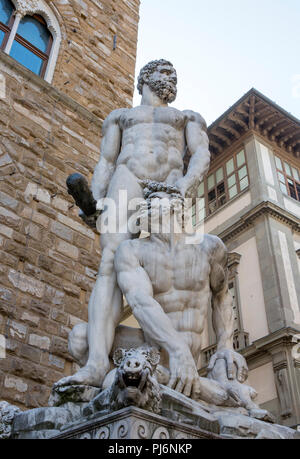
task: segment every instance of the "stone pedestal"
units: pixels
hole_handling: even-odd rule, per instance
[[[97,396],[89,401],[100,389],[81,386],[74,386],[67,389],[58,389],[51,394],[50,402],[58,406],[34,409],[24,412],[16,412],[9,419],[10,438],[19,439],[52,439],[57,438],[66,439],[70,438],[79,439],[168,439],[172,440],[187,439],[212,439],[231,438],[238,439],[242,438],[257,439],[300,439],[300,433],[295,430],[251,417],[246,409],[219,407],[202,402],[196,402],[165,386],[161,386],[161,410],[159,414],[133,406],[129,406],[113,412],[110,405]],[[8,411],[6,405],[3,409],[3,416]]]
[[[198,419],[198,423],[193,426],[170,420],[165,417],[148,412],[135,407],[129,407],[116,412],[105,415],[101,414],[88,421],[83,421],[67,428],[58,435],[53,436],[52,438],[69,439],[168,439],[198,439],[202,438],[209,439],[217,439],[221,437],[218,435],[219,427],[217,422],[211,424],[211,432],[201,428],[202,424],[201,419]],[[207,426],[207,421],[203,418],[203,424]]]

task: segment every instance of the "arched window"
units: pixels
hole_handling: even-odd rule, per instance
[[[45,73],[53,41],[52,36],[47,27],[45,20],[41,16],[35,15],[33,16],[26,16],[21,20],[9,54],[13,58],[33,72],[43,77]]]
[[[47,81],[51,82],[59,50],[61,35],[58,22],[54,14],[44,0],[31,0],[27,2],[19,0],[0,0],[0,49],[2,50],[24,66]]]
[[[14,16],[13,14],[15,9],[13,3],[9,0],[0,0],[0,49],[4,49],[8,40],[14,20]]]

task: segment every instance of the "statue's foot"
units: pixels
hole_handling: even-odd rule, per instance
[[[69,386],[74,385],[84,385],[96,387],[101,387],[103,380],[105,376],[106,372],[100,371],[95,369],[95,367],[88,365],[84,366],[86,367],[81,368],[78,372],[71,376],[65,377],[55,383],[53,387]]]
[[[273,423],[275,423],[275,418],[271,413],[266,410],[261,409],[257,408],[258,409],[253,409],[249,410],[249,414],[251,418],[252,417],[262,421]]]
[[[200,391],[198,398],[208,403],[213,404],[217,406],[227,406],[236,407],[240,406],[240,400],[235,392],[230,392],[223,387],[220,383],[214,380],[200,377],[201,386]]]

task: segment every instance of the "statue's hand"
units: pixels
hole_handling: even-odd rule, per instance
[[[181,352],[170,356],[169,362],[170,372],[170,377],[168,387],[177,391],[184,394],[185,396],[189,397],[193,394],[199,395],[201,391],[201,386],[198,373],[192,356],[185,352]]]
[[[198,182],[190,183],[190,180],[187,180],[186,176],[181,178],[175,183],[175,187],[178,188],[183,198],[195,198],[197,195],[197,186]]]
[[[223,349],[217,351],[211,358],[208,367],[207,366],[208,371],[212,371],[217,360],[220,359],[224,359],[226,363],[227,371],[227,375],[229,380],[237,379],[241,384],[247,379],[248,373],[248,367],[245,358],[240,354],[231,349]],[[237,369],[237,378],[236,375],[236,367]]]
[[[82,211],[79,212],[79,216],[87,225],[93,229],[96,229],[96,226],[97,220],[101,212],[97,210],[95,213],[89,216],[85,215]]]
[[[184,177],[182,177],[175,183],[175,187],[178,188],[183,198],[187,197],[187,193],[188,189],[186,181]]]
[[[97,220],[105,206],[105,198],[101,198],[100,200],[99,198],[96,204],[96,209],[95,213],[92,214],[87,216],[81,209],[79,212],[79,216],[87,225],[93,229],[96,229]]]

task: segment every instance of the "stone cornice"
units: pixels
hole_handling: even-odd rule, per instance
[[[228,256],[228,268],[229,268],[233,265],[235,266],[239,264],[240,262],[241,256],[240,254],[235,252],[230,252]]]
[[[237,273],[237,269],[240,262],[241,256],[240,254],[235,252],[232,252],[228,254],[228,261],[227,265],[229,272],[229,279],[230,279],[234,278]]]
[[[251,226],[256,219],[263,215],[269,215],[278,220],[286,224],[291,227],[293,231],[300,232],[300,228],[299,219],[284,209],[269,201],[263,201],[252,209],[243,215],[238,221],[222,232],[218,235],[225,243],[234,237],[238,234],[246,229]]]
[[[240,351],[244,357],[250,360],[261,356],[265,354],[271,355],[273,350],[274,351],[279,348],[288,346],[291,347],[298,343],[295,340],[295,335],[299,335],[300,329],[290,327],[286,327],[281,329],[255,341],[249,346],[245,348]]]

